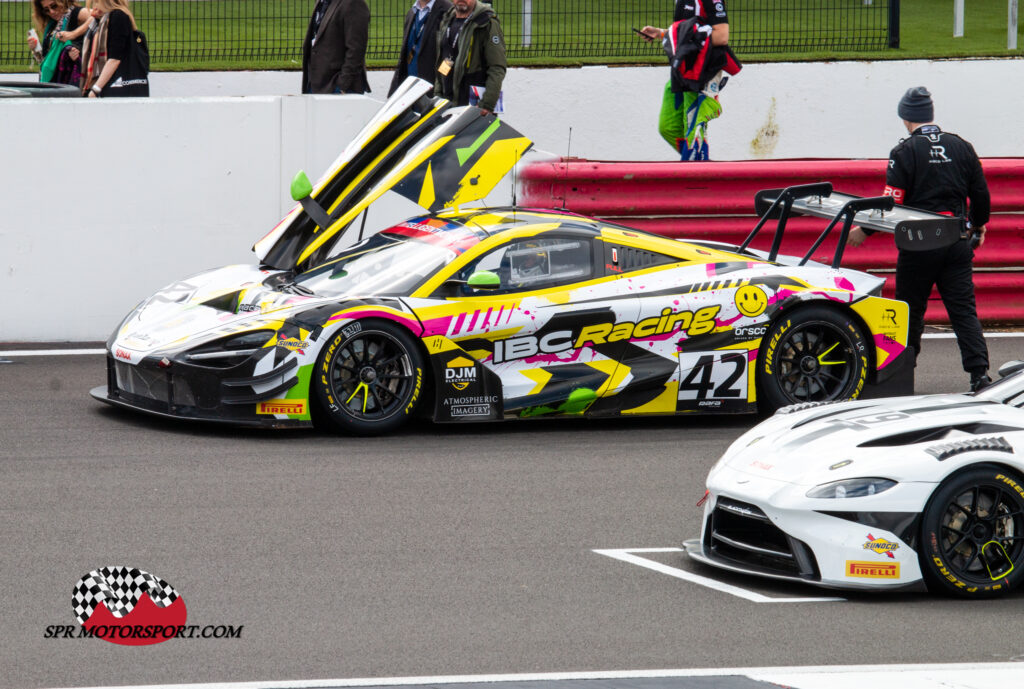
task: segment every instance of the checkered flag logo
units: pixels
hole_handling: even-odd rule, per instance
[[[80,624],[84,624],[91,616],[97,606],[103,603],[115,618],[121,619],[130,613],[137,603],[143,593],[147,593],[158,607],[165,608],[171,605],[180,595],[165,581],[149,573],[137,568],[119,567],[105,567],[91,572],[79,580],[73,591],[73,609]]]

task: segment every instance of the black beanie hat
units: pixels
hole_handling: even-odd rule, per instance
[[[904,120],[915,123],[928,123],[934,120],[934,108],[930,92],[924,86],[909,88],[899,102],[898,111],[899,116]]]

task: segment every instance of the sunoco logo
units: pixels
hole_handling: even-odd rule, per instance
[[[471,383],[475,383],[477,378],[477,370],[474,362],[464,357],[457,357],[447,363],[445,371],[445,380],[449,383],[457,390],[462,391]]]
[[[899,544],[883,539],[876,539],[870,534],[868,534],[869,541],[863,544],[863,548],[874,552],[878,554],[884,554],[890,558],[894,558],[894,552],[899,549]]]

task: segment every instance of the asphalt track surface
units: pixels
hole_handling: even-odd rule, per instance
[[[3,610],[0,643],[0,686],[35,687],[621,670],[1013,661],[1024,659],[1020,629],[1024,590],[998,601],[964,602],[917,594],[840,594],[844,602],[760,603],[594,552],[615,549],[673,548],[698,534],[703,477],[718,455],[756,419],[746,417],[554,422],[461,426],[417,424],[390,438],[354,439],[313,432],[263,432],[167,422],[100,405],[87,392],[105,379],[103,357],[94,356],[0,357],[0,436]],[[240,639],[182,639],[135,649],[86,639],[44,639],[47,626],[72,624],[71,587],[88,571],[107,565],[137,566],[169,581],[186,601],[190,625],[244,625]],[[966,383],[953,340],[927,340],[918,373],[918,393],[957,391]],[[704,575],[773,598],[836,596],[820,589],[775,585],[706,570],[672,551],[641,555],[672,570]],[[1024,356],[1024,338],[989,340],[993,364]]]

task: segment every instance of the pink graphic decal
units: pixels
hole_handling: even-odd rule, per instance
[[[730,318],[726,319],[716,319],[715,324],[717,329],[724,326],[730,326],[737,321],[743,318],[743,314],[737,313],[736,315]]]
[[[372,318],[373,317],[385,319],[400,324],[418,334],[422,334],[422,329],[420,323],[414,318],[397,312],[387,311],[367,307],[366,309],[354,309],[333,315],[328,319],[328,323],[344,319]]]
[[[432,319],[428,319],[423,322],[423,336],[440,335],[448,335],[452,319],[451,315]]]
[[[837,288],[853,292],[855,289],[853,283],[844,277],[839,276],[834,278],[834,281]]]
[[[653,343],[668,340],[681,335],[679,328],[667,332],[643,337],[634,338],[630,338],[629,343],[634,344],[644,342],[648,342]]]
[[[522,360],[524,364],[549,363],[573,363],[577,361],[585,348],[581,348],[565,352],[550,354],[541,354],[527,357]],[[569,356],[566,358],[567,353]]]
[[[806,290],[798,291],[786,289],[779,289],[767,302],[769,305],[781,302],[790,297],[796,295],[800,295],[806,297],[816,296],[841,303],[848,303],[852,298],[851,294]]]
[[[473,314],[469,324],[466,331],[470,331],[474,329],[475,325],[481,311],[477,310],[473,312]]]
[[[481,326],[484,330],[488,329],[490,317],[493,309],[489,307],[487,310],[482,323]]]
[[[876,346],[888,355],[885,361],[878,366],[879,370],[883,369],[893,362],[898,355],[907,348],[893,340],[888,338],[882,334],[875,334],[874,339]]]
[[[464,323],[466,316],[464,312],[459,314],[451,334],[456,336],[460,331]]]

